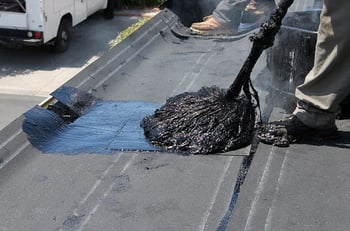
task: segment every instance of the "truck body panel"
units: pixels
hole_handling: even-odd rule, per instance
[[[71,25],[74,26],[85,20],[90,15],[107,7],[107,0],[84,1],[78,0],[33,0],[31,1],[23,1],[25,8],[22,9],[18,7],[14,10],[10,10],[4,6],[0,8],[0,42],[5,43],[14,43],[20,45],[40,45],[45,44],[53,40],[57,35],[60,24],[65,16],[71,21]],[[33,34],[38,31],[42,36],[33,38]],[[15,2],[10,4],[14,6]]]
[[[28,23],[27,19],[28,17],[27,13],[8,12],[0,12],[0,24],[2,28],[13,29],[27,29],[28,27]]]

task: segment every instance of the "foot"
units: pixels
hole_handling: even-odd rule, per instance
[[[275,5],[273,1],[267,1],[265,4],[264,2],[260,3],[256,3],[255,1],[251,1],[246,7],[243,13],[241,21],[243,22],[241,23],[252,23],[261,22],[266,19],[267,16],[270,15],[270,14],[275,7]]]
[[[192,24],[190,28],[191,29],[191,33],[195,34],[204,35],[232,35],[238,32],[234,29],[226,26],[221,25],[215,18],[210,15],[210,16],[205,17],[203,22],[197,22]]]
[[[288,147],[290,143],[294,143],[303,138],[310,137],[318,136],[327,138],[331,138],[336,137],[337,131],[336,125],[326,129],[314,129],[303,124],[296,116],[292,115],[286,119],[269,123],[261,126],[258,132],[258,137],[263,143],[270,144],[281,147]]]

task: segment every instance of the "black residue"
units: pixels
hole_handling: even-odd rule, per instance
[[[68,230],[72,228],[81,223],[82,219],[85,215],[71,215],[69,216],[68,216],[66,220],[63,223],[62,227],[64,230]]]
[[[273,45],[274,39],[281,26],[282,20],[293,0],[281,0],[277,9],[274,10],[268,21],[261,25],[259,32],[255,34],[250,38],[253,43],[250,53],[234,81],[227,91],[214,87],[204,87],[197,92],[187,92],[171,98],[167,100],[165,104],[152,115],[144,118],[141,125],[144,129],[146,137],[154,144],[167,148],[165,149],[192,153],[195,154],[204,154],[224,152],[236,149],[248,144],[251,140],[251,136],[256,120],[256,109],[260,113],[259,99],[258,94],[252,85],[250,77],[252,70],[263,51]],[[243,90],[244,94],[240,95]]]
[[[167,32],[161,30],[160,32],[159,30],[159,34],[163,37],[166,37],[167,33]]]
[[[167,150],[174,151],[187,152],[195,154],[214,153],[226,151],[239,148],[250,142],[250,133],[254,125],[255,119],[255,111],[246,97],[238,97],[234,100],[227,100],[225,97],[227,91],[214,87],[202,88],[199,92],[184,93],[167,100],[166,104],[156,111],[153,116],[149,116],[144,118],[141,125],[144,129],[146,137],[154,144],[166,147]]]
[[[240,167],[239,174],[238,174],[236,182],[233,189],[233,193],[227,210],[225,214],[221,220],[218,226],[217,231],[225,231],[227,228],[228,223],[231,217],[237,201],[240,191],[242,185],[243,185],[245,178],[246,177],[254,155],[254,153],[251,153],[250,155],[244,158],[242,163]]]
[[[60,102],[57,102],[57,103],[50,105],[49,105],[47,109],[55,113],[61,117],[66,123],[70,123],[76,120],[79,116],[79,115],[67,106]]]
[[[96,97],[91,94],[76,88],[66,86],[62,86],[51,94],[56,99],[71,110],[78,116],[80,116],[86,112],[91,106],[95,104],[97,100]]]
[[[130,177],[127,175],[121,175],[116,177],[115,178],[115,184],[112,190],[116,192],[126,192],[130,187]]]
[[[171,164],[167,163],[156,163],[155,158],[152,156],[147,156],[137,163],[137,165],[142,165],[145,170],[153,170],[168,166]]]
[[[162,163],[164,164],[160,164],[152,166],[146,166],[145,169],[147,170],[151,170],[158,169],[164,167],[169,166],[169,163]]]

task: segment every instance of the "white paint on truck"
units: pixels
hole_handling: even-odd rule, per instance
[[[59,39],[69,42],[71,33],[69,33],[71,28],[83,21],[90,15],[100,10],[104,9],[106,14],[107,7],[113,7],[110,0],[26,0],[6,0],[1,2],[0,3],[0,43],[7,44],[21,45],[38,46],[51,42],[54,44]],[[63,29],[63,31],[59,31],[63,19],[67,19]],[[109,17],[113,17],[111,14]]]

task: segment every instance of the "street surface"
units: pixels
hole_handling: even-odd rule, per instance
[[[98,13],[88,18],[86,21],[74,28],[74,35],[69,49],[65,53],[59,54],[53,53],[50,46],[38,47],[24,47],[20,49],[13,49],[0,47],[0,130],[28,109],[48,98],[49,94],[67,81],[87,66],[105,53],[110,47],[109,43],[117,37],[120,32],[137,21],[139,19],[138,15],[130,16],[125,16],[119,14],[111,20],[105,20],[100,13]]]

